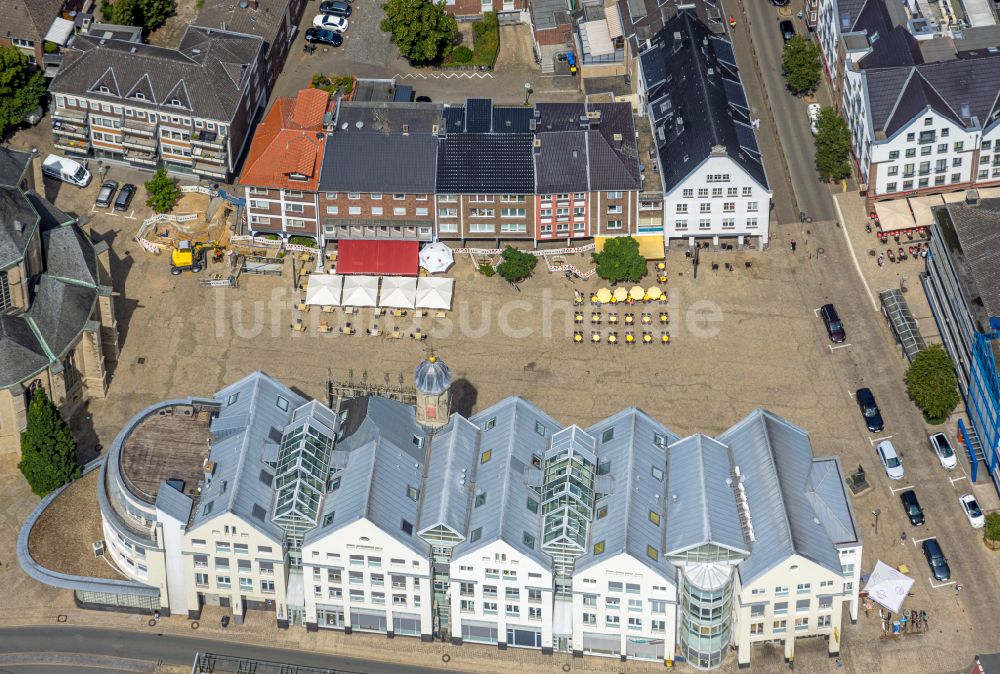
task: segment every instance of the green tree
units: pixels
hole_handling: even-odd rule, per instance
[[[46,90],[43,74],[28,62],[28,58],[15,47],[0,47],[0,138],[9,130],[22,122],[26,114],[37,107]]]
[[[163,25],[166,21],[175,11],[175,0],[139,0],[140,2],[142,17],[142,24],[148,31],[152,31]]]
[[[922,411],[925,421],[930,424],[940,424],[945,422],[961,400],[957,388],[957,382],[951,359],[942,344],[934,344],[918,354],[911,365],[906,375],[906,385],[909,396]]]
[[[101,6],[103,16],[107,21],[121,25],[140,26],[151,32],[163,25],[168,17],[175,12],[175,0],[114,0],[113,4],[105,0]]]
[[[782,52],[782,67],[788,88],[796,95],[813,92],[819,83],[822,70],[819,46],[813,41],[797,35],[786,42]]]
[[[822,179],[829,181],[833,181],[848,177],[851,173],[851,166],[848,160],[851,147],[851,138],[850,131],[845,120],[832,108],[826,107],[821,110],[817,124],[817,131],[815,139],[816,152],[815,157],[815,165]]]
[[[529,253],[518,250],[508,245],[502,253],[502,262],[497,266],[496,271],[500,276],[509,282],[515,283],[530,277],[537,262],[537,257]]]
[[[146,205],[158,213],[168,213],[181,197],[181,192],[174,182],[167,174],[165,169],[159,168],[151,179],[144,184],[147,191]]]
[[[383,6],[386,15],[381,24],[381,31],[392,33],[392,40],[400,50],[401,55],[416,63],[434,63],[439,61],[450,53],[453,42],[458,34],[457,23],[454,17],[447,13],[444,1],[436,3],[429,0],[389,0]]]
[[[40,497],[79,477],[81,473],[76,456],[76,443],[68,425],[62,418],[43,388],[37,388],[33,394],[28,410],[26,430],[21,433],[21,459],[18,466],[34,493]]]
[[[593,254],[593,259],[597,265],[596,272],[598,276],[612,283],[617,283],[625,281],[637,282],[647,274],[646,260],[639,252],[639,245],[635,238],[628,236],[613,238],[606,240],[602,252]]]

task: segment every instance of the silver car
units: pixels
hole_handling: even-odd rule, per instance
[[[900,458],[890,440],[884,440],[876,446],[877,455],[889,478],[895,480],[901,480],[904,476],[904,469]]]
[[[934,451],[941,465],[947,470],[954,470],[957,466],[957,457],[946,435],[940,432],[929,436],[929,440]]]

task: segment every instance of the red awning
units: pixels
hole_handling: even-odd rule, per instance
[[[393,275],[418,276],[418,261],[419,243],[414,241],[362,240],[341,240],[338,245],[337,264],[337,274]]]

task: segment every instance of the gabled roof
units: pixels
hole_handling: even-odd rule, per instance
[[[418,531],[422,532],[437,526],[446,526],[463,539],[467,534],[466,522],[470,505],[469,488],[474,482],[479,452],[479,427],[459,415],[452,415],[448,425],[431,438],[430,462],[427,466],[422,489],[422,499],[417,525]]]
[[[534,155],[536,183],[535,190],[539,194],[562,193],[589,191],[588,151],[586,134],[573,131],[539,132],[536,137],[540,144]]]
[[[683,10],[658,33],[652,46],[640,54],[642,72],[649,95],[649,108],[665,192],[673,190],[697,167],[715,153],[722,152],[765,189],[770,189],[746,107],[745,94],[730,102],[729,94],[742,86],[734,61],[731,44],[721,37],[716,37],[691,11]]]
[[[65,0],[11,0],[3,4],[4,26],[4,34],[14,38],[25,39],[39,41],[44,38],[55,19],[59,16]]]
[[[31,153],[23,152],[4,146],[0,146],[0,187],[18,187],[21,179],[25,174],[31,161]]]
[[[302,89],[295,98],[279,97],[258,127],[254,136],[241,178],[241,184],[262,187],[315,190],[319,183],[324,148],[327,136],[323,131],[323,117],[329,104],[329,95],[320,89]],[[306,180],[290,180],[293,175],[305,176]]]
[[[427,133],[383,133],[375,131],[350,129],[345,131],[339,130],[327,135],[327,147],[324,155],[322,175],[319,183],[321,191],[432,194],[435,190],[437,155],[437,138]]]
[[[488,193],[529,194],[534,192],[534,164],[532,158],[532,134],[517,134],[463,133],[450,135],[439,139],[437,166],[437,191],[441,193]]]

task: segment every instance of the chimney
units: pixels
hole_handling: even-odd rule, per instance
[[[25,223],[19,220],[15,219],[13,224],[16,232],[20,234],[25,231]],[[574,153],[575,156],[575,150]]]
[[[539,154],[542,143],[540,138],[534,138],[532,144],[534,154]]]
[[[402,127],[402,133],[405,137],[409,135],[409,125],[407,124],[403,124]]]

